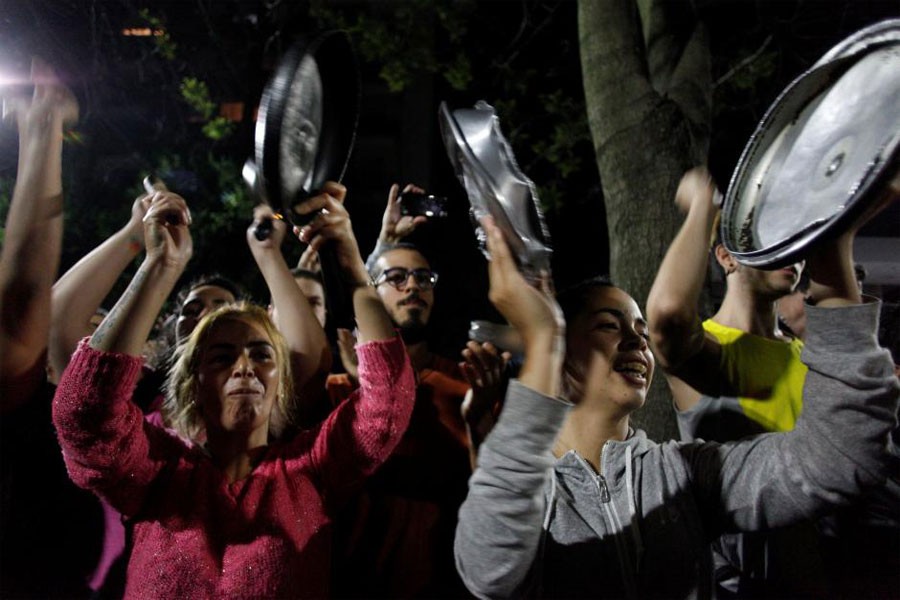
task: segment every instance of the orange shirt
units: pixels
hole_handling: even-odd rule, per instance
[[[466,494],[470,471],[466,429],[459,409],[469,385],[464,381],[456,363],[435,355],[430,365],[417,373],[416,401],[407,431],[389,459],[368,481],[363,492],[338,519],[336,541],[336,575],[333,589],[336,597],[468,597],[455,569],[452,548],[458,509]],[[330,399],[337,405],[355,388],[346,374],[330,376],[326,385]]]

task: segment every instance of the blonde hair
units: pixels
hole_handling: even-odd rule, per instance
[[[245,301],[220,307],[203,318],[184,342],[176,349],[167,378],[166,395],[162,410],[166,421],[180,435],[194,442],[200,442],[206,433],[198,396],[198,365],[207,339],[217,323],[227,320],[242,320],[261,327],[270,339],[274,348],[279,372],[279,380],[275,408],[270,419],[270,434],[277,436],[282,428],[292,420],[293,384],[288,346],[286,341],[263,308]]]

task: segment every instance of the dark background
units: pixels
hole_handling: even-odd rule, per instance
[[[496,317],[486,301],[486,276],[469,221],[467,199],[446,158],[436,119],[439,102],[464,108],[483,98],[495,106],[522,169],[535,181],[554,243],[554,275],[558,288],[607,270],[608,241],[602,196],[585,116],[579,57],[575,1],[496,1],[308,2],[209,0],[1,0],[0,5],[0,73],[26,76],[31,55],[38,55],[54,65],[79,98],[82,116],[75,141],[67,144],[65,159],[67,222],[62,269],[67,268],[126,221],[143,176],[155,171],[190,202],[194,219],[195,255],[185,279],[214,270],[240,281],[261,301],[266,291],[243,239],[252,203],[240,180],[240,166],[252,154],[253,123],[260,94],[279,57],[298,35],[343,26],[351,30],[360,58],[363,91],[357,143],[344,182],[350,190],[347,202],[364,255],[373,247],[390,183],[414,182],[451,200],[451,216],[424,226],[415,236],[440,274],[434,343],[451,357],[462,346],[469,319]],[[713,60],[714,122],[710,166],[723,188],[754,126],[780,91],[830,47],[864,25],[900,13],[900,2],[854,0],[810,1],[697,0],[679,3],[685,19],[701,19],[709,29]],[[6,125],[0,134],[0,212],[5,213],[16,165],[15,131]],[[188,101],[180,88],[187,77],[205,83],[215,110],[206,116]],[[900,237],[900,206],[896,206],[865,231],[866,235]],[[203,128],[224,112],[226,135],[210,136]],[[149,27],[166,35],[145,37],[122,35],[125,29]],[[301,245],[289,239],[284,248],[290,264],[300,256]],[[880,287],[875,290],[889,297],[897,288]]]

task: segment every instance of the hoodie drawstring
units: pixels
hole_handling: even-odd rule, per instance
[[[640,571],[644,551],[637,513],[634,491],[632,459],[633,455],[633,448],[629,445],[625,449],[626,483],[626,490],[628,499],[629,521],[635,546],[636,559],[635,572],[637,575]]]

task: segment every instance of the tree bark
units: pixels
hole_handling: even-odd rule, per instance
[[[642,308],[660,263],[681,222],[672,200],[681,175],[692,166],[706,162],[710,124],[711,82],[709,52],[704,29],[693,19],[688,6],[655,0],[640,0],[640,11],[634,0],[579,0],[579,42],[587,109],[603,191],[610,237],[610,274],[613,281],[631,294]],[[634,416],[634,423],[646,430],[651,439],[661,440],[678,437],[671,400],[661,373],[657,373],[645,407]]]

